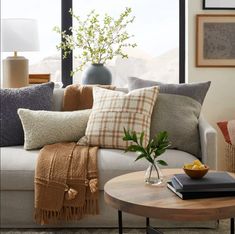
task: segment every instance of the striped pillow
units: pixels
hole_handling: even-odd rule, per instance
[[[128,142],[124,142],[122,139],[124,135],[124,128],[136,131],[138,133],[145,132],[144,144],[146,145],[149,141],[151,117],[153,108],[158,94],[158,87],[153,87],[131,91],[130,93],[126,94],[122,92],[109,90],[96,87],[93,88],[93,97],[94,99],[92,111],[89,118],[85,136],[79,143],[84,143],[84,138],[88,145],[93,145],[105,148],[124,149],[128,146]]]
[[[235,145],[235,120],[229,120],[231,121],[218,122],[217,124],[219,127],[224,137],[226,142],[230,144]]]

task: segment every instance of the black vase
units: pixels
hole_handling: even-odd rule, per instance
[[[83,72],[82,77],[82,84],[95,84],[106,85],[110,85],[112,82],[112,75],[108,68],[107,68],[102,64],[92,64]]]

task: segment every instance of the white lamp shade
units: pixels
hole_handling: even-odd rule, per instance
[[[2,19],[2,51],[5,52],[11,52],[15,51],[18,52],[35,51],[39,50],[39,42],[37,21],[34,19],[8,18],[10,19]]]

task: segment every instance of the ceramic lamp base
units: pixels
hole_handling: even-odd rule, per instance
[[[19,56],[13,56],[11,57],[7,57],[7,58],[3,60],[3,88],[17,88],[24,87],[28,85],[28,61],[25,57]]]

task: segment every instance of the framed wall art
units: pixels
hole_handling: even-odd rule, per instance
[[[235,67],[235,14],[229,15],[213,15],[197,15],[196,36],[196,67]]]
[[[210,10],[231,10],[235,9],[235,0],[203,0],[203,9]]]

